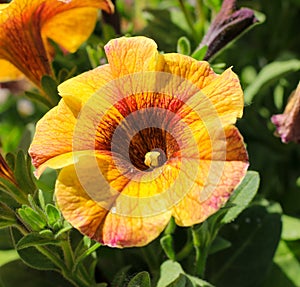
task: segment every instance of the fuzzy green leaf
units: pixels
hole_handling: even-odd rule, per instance
[[[59,211],[55,206],[51,204],[47,204],[45,209],[49,225],[53,227],[53,226],[61,221],[61,215]]]
[[[128,287],[139,287],[137,286],[146,287],[151,287],[150,277],[148,272],[144,271],[139,273],[134,277],[132,278],[128,284]]]
[[[57,272],[50,271],[46,272],[33,269],[27,266],[20,260],[16,260],[8,263],[0,267],[0,279],[1,277],[0,285],[4,287],[14,287],[18,286],[27,287],[54,287],[52,286],[59,287],[57,286],[64,287],[72,287],[72,285],[66,280]]]
[[[43,96],[39,94],[27,91],[25,91],[25,95],[28,99],[32,101],[41,103],[47,107],[50,108],[53,106],[50,102],[49,100],[48,100]]]
[[[224,216],[221,221],[224,224],[228,223],[234,220],[248,205],[252,200],[257,192],[259,185],[259,181],[260,181],[258,172],[252,171],[248,171],[244,179],[236,189],[228,202],[228,204],[232,204],[232,207],[228,209],[228,210]]]
[[[300,219],[298,218],[293,217],[285,215],[283,215],[282,218],[283,227],[282,234],[282,239],[290,241],[291,240],[299,240],[300,238]]]
[[[256,95],[260,93],[261,90],[271,83],[275,83],[279,79],[290,73],[295,72],[300,70],[300,60],[292,59],[293,60],[281,61],[274,61],[267,65],[261,70],[253,83],[246,88],[244,92],[245,96],[245,103],[250,104],[253,100]]]
[[[18,250],[18,253],[21,259],[29,266],[39,270],[59,270],[59,269],[47,256],[42,253],[35,247],[29,247],[22,249]]]
[[[173,262],[175,261],[167,260],[169,261],[165,261],[161,266],[161,270],[160,275],[161,273],[159,280],[157,284],[157,287],[165,287],[167,286],[176,280],[180,275],[180,274],[184,274],[184,272],[181,266],[178,262]]]
[[[40,214],[35,211],[31,208],[27,206],[22,207],[24,208],[18,209],[18,213],[21,218],[24,222],[26,224],[34,231],[39,231],[43,229],[47,226],[47,223],[44,218],[40,216]]]
[[[209,46],[204,46],[200,48],[199,47],[196,51],[192,52],[194,53],[190,56],[199,61],[203,60],[204,57],[207,51],[208,47]]]
[[[268,207],[253,205],[242,212],[238,218],[231,224],[226,226],[222,233],[226,240],[230,241],[232,246],[216,254],[209,256],[214,264],[210,266],[211,274],[210,281],[217,286],[227,287],[238,286],[240,287],[261,286],[266,275],[273,262],[273,257],[279,241],[281,233],[281,217],[279,213],[274,211],[274,206]]]
[[[178,39],[177,46],[177,52],[184,55],[190,55],[191,51],[191,45],[189,39],[184,36]]]
[[[51,100],[51,104],[52,102],[55,106],[57,104],[60,99],[60,97],[58,94],[57,86],[57,82],[54,79],[47,75],[45,75],[42,77],[41,84],[43,89]]]
[[[56,244],[60,243],[60,241],[59,240],[55,240],[51,234],[47,232],[48,233],[31,233],[23,237],[17,244],[16,248],[19,250],[30,247],[35,246],[41,245]]]
[[[0,203],[0,228],[10,227],[11,226],[17,223],[15,214],[12,209],[9,208],[5,203],[1,202]]]
[[[174,260],[175,260],[175,255],[173,243],[173,237],[169,234],[167,234],[160,239],[160,243],[165,253],[169,259]]]

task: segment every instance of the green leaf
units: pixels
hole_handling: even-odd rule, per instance
[[[39,94],[27,91],[25,91],[25,96],[30,100],[36,102],[41,103],[47,107],[50,108],[54,107],[53,106],[47,98],[46,100],[46,97]]]
[[[282,234],[282,239],[287,240],[299,240],[300,238],[300,219],[298,218],[293,217],[285,215],[283,215],[282,218],[283,227]]]
[[[14,245],[12,241],[10,230],[10,228],[0,229],[0,250],[9,250],[14,248]]]
[[[300,286],[300,260],[299,256],[300,250],[300,245],[298,241],[296,244],[289,244],[289,242],[286,242],[282,240],[281,241],[276,252],[274,259],[275,264],[279,267],[284,274],[287,279],[295,285],[292,286]]]
[[[236,189],[230,198],[228,202],[228,204],[234,205],[231,208],[230,207],[224,216],[221,221],[224,224],[228,223],[234,220],[248,205],[252,200],[257,192],[259,185],[259,181],[260,181],[258,172],[253,171],[248,171],[245,177],[238,187]]]
[[[59,287],[75,287],[64,279],[59,273],[51,271],[46,272],[33,269],[27,266],[20,260],[16,260],[4,265],[0,269],[0,282],[1,286],[10,287],[22,286],[23,287],[54,287],[52,286]]]
[[[151,287],[150,277],[148,272],[144,271],[139,273],[134,277],[132,278],[128,284],[128,287]]]
[[[141,30],[141,34],[149,37],[155,40],[158,45],[160,49],[166,52],[173,52],[176,48],[176,44],[178,39],[183,36],[187,35],[187,32],[180,27],[175,21],[176,17],[173,17],[174,13],[171,9],[150,9],[146,8],[148,9],[144,9],[143,13],[148,23],[148,24],[142,32]],[[184,20],[180,22],[185,22]]]
[[[126,283],[123,283],[127,280],[125,279],[129,276],[127,274],[128,272],[131,268],[129,265],[125,266],[114,275],[113,280],[111,283],[111,286],[113,287],[117,287],[122,286]]]
[[[5,264],[14,260],[19,259],[19,258],[18,254],[16,250],[7,250],[1,251],[0,249],[0,266],[4,265]],[[0,281],[1,283],[1,279]]]
[[[25,263],[31,267],[32,267],[39,270],[59,270],[57,266],[45,255],[39,251],[36,247],[30,247],[26,248],[17,250],[20,257]],[[51,250],[50,247],[46,249],[51,251]]]
[[[51,100],[52,105],[56,105],[60,99],[60,97],[58,94],[57,86],[57,82],[51,77],[47,75],[45,75],[42,77],[41,84],[43,89],[48,96]]]
[[[200,48],[196,50],[195,50],[191,56],[193,58],[199,61],[203,60],[204,57],[207,51],[208,47],[209,46],[204,46]]]
[[[274,263],[264,286],[262,287],[271,287],[275,286],[282,287],[295,287],[300,286],[300,240],[294,241],[289,241],[281,240],[277,249],[274,259]]]
[[[7,194],[8,195],[3,197],[1,194],[1,199],[10,206],[13,200],[21,204],[27,203],[27,196],[13,183],[8,179],[0,177],[0,191],[1,191]]]
[[[247,87],[244,92],[245,98],[245,103],[250,104],[253,100],[256,95],[260,93],[261,90],[270,84],[275,82],[279,79],[290,73],[300,70],[300,60],[292,59],[293,60],[281,61],[276,61],[272,62],[264,67],[259,73],[255,80],[254,80],[252,84]]]
[[[35,201],[35,200],[32,195],[33,194],[28,194],[28,201],[31,208],[35,211],[41,216],[44,217],[44,213],[43,212],[36,202]]]
[[[209,267],[210,272],[209,281],[216,286],[229,287],[235,286],[244,287],[260,286],[265,278],[268,271],[272,264],[274,254],[276,250],[281,234],[281,217],[279,213],[273,211],[274,208],[271,204],[269,209],[269,207],[255,205],[244,210],[236,220],[231,224],[223,227],[222,234],[224,238],[232,243],[231,247],[216,254],[210,256],[211,264]]]
[[[105,56],[104,54],[103,49],[100,48],[100,46],[96,46],[98,47],[95,49],[90,46],[87,46],[86,49],[89,60],[92,67],[95,68],[101,64],[100,60]]]
[[[15,163],[14,174],[16,179],[22,190],[23,191],[28,194],[32,194],[36,191],[36,187],[32,174],[32,170],[31,159],[28,155],[28,154],[25,155],[24,151],[20,150],[19,150],[17,154],[15,159]]]
[[[63,233],[70,231],[73,227],[66,221],[64,221],[63,226],[63,228],[58,231],[55,236],[55,238],[59,238]]]
[[[61,220],[61,215],[59,211],[55,206],[51,204],[47,204],[45,209],[49,225],[52,227],[57,223],[59,223]]]
[[[168,287],[212,287],[214,286],[205,281],[196,277],[185,274],[180,274],[178,278],[167,286]]]
[[[187,278],[184,274],[180,274],[178,278],[174,281],[170,283],[170,284],[166,286],[169,287],[191,287],[194,285],[191,285],[191,284]]]
[[[209,254],[213,254],[225,249],[229,248],[231,246],[231,242],[219,236],[217,236],[215,240],[213,242],[209,250]]]
[[[221,9],[221,4],[222,4],[221,0],[205,0],[204,2],[206,6],[207,6],[214,11],[217,12]]]
[[[175,261],[167,260],[169,261],[165,261],[161,266],[160,271],[160,276],[159,280],[157,284],[157,287],[165,287],[167,286],[176,280],[180,275],[180,274],[184,274],[184,272],[181,266],[178,262],[173,262]]]
[[[297,285],[296,285],[290,280],[289,279],[282,269],[277,264],[273,263],[272,267],[262,287],[275,287],[273,286],[280,287],[296,287],[300,286],[299,284]],[[297,271],[300,272],[300,270]]]
[[[75,270],[80,262],[81,262],[90,255],[98,249],[101,245],[101,244],[97,242],[94,244],[86,250],[79,256],[76,258],[73,269]]]
[[[44,195],[42,190],[40,190],[39,189],[38,194],[39,203],[42,209],[45,210],[45,200]]]
[[[76,66],[74,66],[69,70],[65,68],[61,68],[63,69],[59,70],[57,77],[58,83],[61,83],[74,76],[75,76],[76,70],[77,70]]]
[[[173,237],[169,234],[167,234],[160,239],[160,243],[165,253],[169,259],[174,260],[175,260],[175,255],[173,243]]]
[[[35,211],[31,208],[27,206],[22,207],[24,208],[18,209],[18,213],[21,218],[24,222],[26,224],[34,231],[39,231],[43,229],[47,226],[47,223],[44,218],[40,216],[40,214]]]
[[[56,244],[60,243],[60,241],[53,238],[53,234],[52,236],[49,235],[52,235],[48,233],[44,234],[46,233],[39,234],[41,233],[30,233],[22,238],[17,244],[16,248],[19,250],[30,247],[35,246],[41,245]]]
[[[201,279],[193,276],[189,275],[186,274],[185,276],[189,279],[192,285],[192,286],[197,287],[212,287],[214,286],[204,280]]]
[[[5,204],[6,203],[0,202],[0,219],[3,220],[8,220],[14,222],[16,222],[16,217],[14,211]]]
[[[38,233],[42,236],[49,238],[53,238],[54,234],[53,234],[52,230],[48,229],[46,229],[41,231]]]
[[[184,55],[190,55],[191,51],[191,46],[190,42],[188,38],[184,36],[183,36],[179,38],[177,44],[177,52]]]

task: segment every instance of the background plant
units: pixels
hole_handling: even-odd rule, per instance
[[[120,250],[100,246],[74,231],[61,217],[53,202],[53,189],[56,173],[50,170],[37,181],[32,176],[32,171],[26,152],[31,141],[35,122],[49,109],[39,102],[27,102],[24,93],[6,95],[1,89],[0,139],[2,152],[7,155],[7,160],[23,196],[19,202],[6,195],[16,192],[13,186],[7,186],[7,182],[0,182],[1,196],[1,204],[0,257],[0,283],[6,287],[21,285],[36,286],[94,286],[98,282],[98,286],[144,286],[242,286],[272,286],[285,287],[300,286],[300,204],[299,145],[291,143],[286,145],[273,135],[275,129],[270,120],[271,115],[283,112],[288,97],[298,84],[300,67],[299,56],[299,39],[297,32],[300,2],[296,0],[274,1],[261,0],[257,1],[238,1],[238,6],[246,6],[261,12],[257,16],[261,23],[209,60],[217,72],[230,65],[240,77],[245,93],[246,106],[243,118],[237,123],[246,141],[250,160],[250,171],[227,205],[204,223],[191,229],[175,227],[172,221],[160,238],[145,247]],[[56,84],[71,76],[80,73],[105,62],[103,44],[120,34],[143,35],[153,38],[159,44],[159,50],[170,52],[176,51],[187,54],[193,54],[221,5],[220,0],[192,1],[120,1],[116,3],[119,17],[105,15],[88,41],[74,54],[64,55],[56,46],[57,52],[53,65],[57,79],[45,78],[43,87],[49,94],[56,94]],[[200,60],[206,54],[204,50],[195,55]],[[258,174],[252,171],[258,171],[260,175],[260,187],[255,197],[259,181]]]

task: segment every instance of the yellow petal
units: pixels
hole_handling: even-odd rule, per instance
[[[79,75],[64,82],[58,86],[59,93],[67,104],[72,110],[76,115],[81,110],[82,105],[86,103],[88,99],[92,96],[98,91],[106,84],[113,80],[111,73],[110,66],[108,65],[103,65],[94,69]]]
[[[76,228],[86,235],[109,246],[118,247],[140,246],[145,245],[157,237],[164,228],[170,219],[170,212],[163,213],[155,216],[150,216],[146,218],[127,216],[116,213],[114,209],[114,198],[110,201],[103,202],[101,198],[102,194],[108,192],[104,189],[110,186],[101,181],[101,177],[95,170],[90,158],[87,159],[81,158],[82,164],[82,173],[78,171],[78,166],[73,165],[63,168],[59,175],[56,185],[56,190],[55,192],[58,205],[62,212],[64,217]],[[118,172],[111,163],[113,161],[109,155],[97,154],[97,163],[102,171],[106,171],[118,177],[114,180],[125,183],[129,181],[122,175],[117,176]],[[94,192],[83,188],[92,187]],[[110,176],[105,174],[107,180]],[[111,182],[116,186],[116,181]]]
[[[202,61],[197,61],[190,57],[179,54],[171,53],[169,54],[163,54],[163,62],[161,62],[162,67],[162,71],[167,72],[186,79],[190,83],[194,84],[196,86],[200,89],[207,86],[211,81],[217,77],[217,76],[214,72],[210,67],[208,62]]]
[[[123,37],[111,40],[104,46],[105,50],[110,67],[111,65],[112,74],[115,78],[134,73],[144,71],[154,71],[159,56],[156,43],[152,40],[148,38],[140,36],[128,38]]]
[[[229,126],[225,131],[227,148],[226,153],[226,161],[215,159],[201,159],[198,169],[190,172],[197,173],[197,182],[191,186],[183,200],[175,206],[173,210],[173,215],[177,224],[183,226],[190,226],[204,221],[209,216],[217,211],[226,202],[233,191],[245,176],[248,166],[248,158],[242,138],[237,129],[233,126]]]
[[[78,161],[80,157],[89,155],[92,153],[89,151],[78,151],[76,152],[69,152],[58,155],[51,158],[40,164],[34,173],[37,178],[39,178],[46,168],[56,169],[60,169],[66,166],[68,166],[74,164]]]
[[[81,44],[85,42],[92,33],[94,29],[96,22],[98,14],[98,10],[95,8],[91,8],[81,8],[65,11],[53,17],[48,21],[46,23],[43,28],[43,32],[44,37],[50,38],[60,45],[65,50],[70,52],[74,52],[78,49]],[[76,33],[73,32],[76,31]]]
[[[72,148],[73,134],[76,121],[75,117],[71,111],[64,102],[62,99],[57,106],[51,110],[37,123],[36,130],[33,140],[29,149],[29,153],[32,159],[34,166],[37,168],[43,163],[52,158],[65,153],[71,152]]]
[[[242,117],[244,104],[243,92],[237,75],[229,68],[207,85],[201,91],[212,103],[215,109],[222,121],[224,125],[229,124],[233,124],[236,122],[236,118]],[[196,103],[197,99],[192,98]]]
[[[78,49],[80,45],[86,41],[93,31],[97,20],[98,12],[99,8],[109,13],[114,12],[114,7],[110,0],[98,0],[94,1],[88,0],[81,1],[75,0],[71,1],[65,1],[64,5],[56,1],[49,2],[51,10],[56,10],[56,14],[51,17],[48,17],[42,29],[42,34],[45,39],[50,38],[60,45],[66,50],[70,52],[74,52]]]
[[[7,61],[3,60],[0,60],[0,82],[4,82],[18,80],[22,79],[24,77],[22,73],[11,64]]]

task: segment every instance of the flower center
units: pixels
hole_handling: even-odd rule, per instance
[[[178,144],[171,134],[164,130],[159,128],[154,127],[150,127],[139,131],[131,138],[129,148],[129,157],[131,162],[134,166],[140,170],[145,171],[150,170],[154,168],[162,166],[168,160],[179,150]]]

